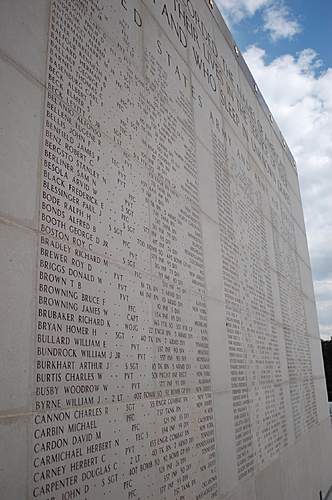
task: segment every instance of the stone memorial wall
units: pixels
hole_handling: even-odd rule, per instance
[[[202,0],[52,0],[5,0],[0,7],[0,53],[2,151],[1,219],[3,343],[2,356],[3,391],[0,401],[1,438],[0,479],[5,500],[37,499],[44,500],[117,500],[314,499],[329,486],[331,445],[324,376],[311,275],[296,167],[291,154],[216,7]]]

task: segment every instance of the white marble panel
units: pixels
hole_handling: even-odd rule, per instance
[[[295,436],[293,420],[293,416],[291,400],[290,392],[289,383],[287,383],[283,385],[283,389],[285,405],[286,424],[287,426],[287,436],[288,446],[292,446],[295,441]]]
[[[315,395],[316,399],[317,409],[318,421],[321,422],[328,418],[329,414],[327,396],[326,380],[324,375],[323,377],[314,379]]]
[[[309,267],[310,265],[310,259],[307,240],[306,235],[299,227],[297,224],[294,224],[294,228],[296,247],[297,252],[303,260]]]
[[[331,485],[332,469],[332,438],[331,421],[330,417],[321,422],[318,432],[318,436],[321,453],[320,460],[320,466],[319,470],[320,480],[321,481],[320,486],[323,494],[327,494],[327,492]]]
[[[212,388],[215,393],[230,391],[231,389],[230,367],[229,356],[228,342],[226,330],[225,311],[225,305],[221,301],[208,298],[207,302],[208,320],[209,349],[210,351],[210,364],[212,384]]]
[[[28,498],[28,481],[29,467],[28,454],[29,432],[30,428],[29,423],[29,417],[15,416],[6,418],[0,418],[0,473],[1,497],[7,500],[15,500]]]
[[[318,338],[312,338],[311,336],[310,341],[310,347],[312,366],[312,372],[314,377],[325,377],[324,365],[323,362],[322,351],[321,340]]]
[[[305,455],[306,451],[306,444],[304,439],[301,439],[287,449],[280,457],[281,471],[281,480],[283,487],[283,498],[285,499],[298,498],[302,500],[312,500],[312,496],[308,490],[307,478],[308,474],[307,464],[307,460]]]
[[[284,157],[283,158],[286,168],[287,181],[291,189],[295,196],[299,199],[301,199],[301,195],[300,190],[297,166],[292,165],[292,164],[288,158],[288,157],[285,151],[284,153]]]
[[[29,73],[43,84],[46,82],[46,66],[48,35],[48,26],[49,18],[50,0],[33,0],[29,1],[21,0],[2,0],[0,6],[0,50],[16,64]]]
[[[222,265],[222,260],[219,235],[220,227],[202,212],[201,216],[203,243],[203,249],[205,269],[205,275],[206,289],[208,296],[215,298],[219,300],[223,300],[223,292]]]
[[[303,210],[300,200],[298,200],[295,196],[291,196],[290,199],[290,204],[292,216],[294,220],[294,221],[305,234],[306,231]]]
[[[237,471],[235,445],[235,438],[232,396],[230,392],[214,394],[214,402],[215,424],[216,437],[217,459],[219,475],[219,479],[221,487],[221,493],[226,494],[233,490],[238,482],[237,475]]]
[[[314,289],[313,286],[312,273],[311,269],[302,261],[302,259],[298,259],[301,280],[301,284],[303,292],[308,298],[314,301],[315,299]]]
[[[273,306],[275,321],[281,325],[283,321],[282,316],[280,299],[279,286],[279,277],[277,273],[274,269],[271,269],[271,275],[270,273],[272,289],[273,301]]]
[[[7,117],[1,127],[0,144],[2,155],[1,161],[0,206],[0,214],[6,218],[14,219],[26,225],[36,227],[38,216],[37,212],[40,164],[40,153],[42,129],[43,96],[44,92],[41,86],[26,77],[13,66],[7,62],[0,60],[0,83],[1,87],[0,104],[2,115]]]
[[[227,496],[221,498],[225,498],[225,500],[256,500],[255,483],[255,477],[253,476],[248,479],[238,483],[237,487],[228,495]]]
[[[213,220],[213,221],[218,222],[218,211],[216,195],[216,181],[213,163],[213,159],[208,150],[198,142],[196,152],[199,186],[200,206],[201,210]]]
[[[308,334],[313,337],[318,338],[320,337],[319,325],[318,321],[316,305],[312,300],[310,300],[306,297],[303,298],[304,305],[306,321],[307,326]]]
[[[277,458],[273,463],[269,465],[259,472],[255,478],[255,491],[257,500],[280,500],[284,498],[283,491],[283,484],[281,480],[281,471],[280,462]]]
[[[0,305],[1,319],[1,350],[2,360],[0,366],[0,375],[2,388],[0,392],[0,413],[9,414],[26,412],[31,406],[31,378],[32,374],[31,357],[33,349],[34,308],[35,304],[36,274],[35,266],[36,262],[36,237],[33,232],[19,227],[0,223],[0,253],[1,281],[2,285]]]

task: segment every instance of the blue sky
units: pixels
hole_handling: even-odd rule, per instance
[[[295,53],[309,47],[318,52],[325,67],[332,66],[332,49],[331,45],[332,25],[332,0],[290,0],[286,2],[277,3],[288,10],[288,20],[295,21],[298,25],[300,30],[297,34],[290,37],[283,37],[273,41],[268,31],[264,31],[264,9],[257,9],[254,15],[244,17],[241,22],[232,23],[232,34],[243,51],[251,44],[262,45],[267,49],[268,62],[282,53]]]
[[[332,0],[215,0],[223,15],[259,87],[296,159],[301,190],[314,282],[321,336],[326,339],[332,337],[332,46],[331,42],[332,26]]]

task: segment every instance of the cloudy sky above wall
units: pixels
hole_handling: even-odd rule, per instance
[[[325,0],[215,0],[231,30],[253,75],[296,159],[300,182],[320,325],[320,333],[323,338],[330,338],[332,334],[332,52],[330,48],[332,9],[332,2]]]

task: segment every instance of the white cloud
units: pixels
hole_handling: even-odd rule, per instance
[[[254,15],[256,11],[270,4],[272,0],[215,0],[222,13],[232,22],[240,22],[243,18]]]
[[[243,54],[251,70],[297,161],[311,258],[314,277],[321,331],[326,336],[332,336],[332,166],[332,67],[324,72],[319,72],[320,62],[315,52],[310,49],[304,50],[295,57],[291,55],[284,55],[275,59],[269,63],[265,62],[265,50],[252,46]]]
[[[297,20],[292,19],[290,11],[282,2],[282,0],[216,0],[216,3],[229,25],[235,24],[247,17],[251,17],[258,11],[262,13],[263,23],[263,30],[269,33],[270,37],[275,41],[282,38],[291,38],[302,30]]]
[[[264,30],[270,33],[271,38],[275,41],[282,38],[292,38],[302,30],[299,24],[296,20],[290,18],[290,14],[288,9],[283,5],[278,5],[274,4],[264,10],[263,15],[264,26]]]

